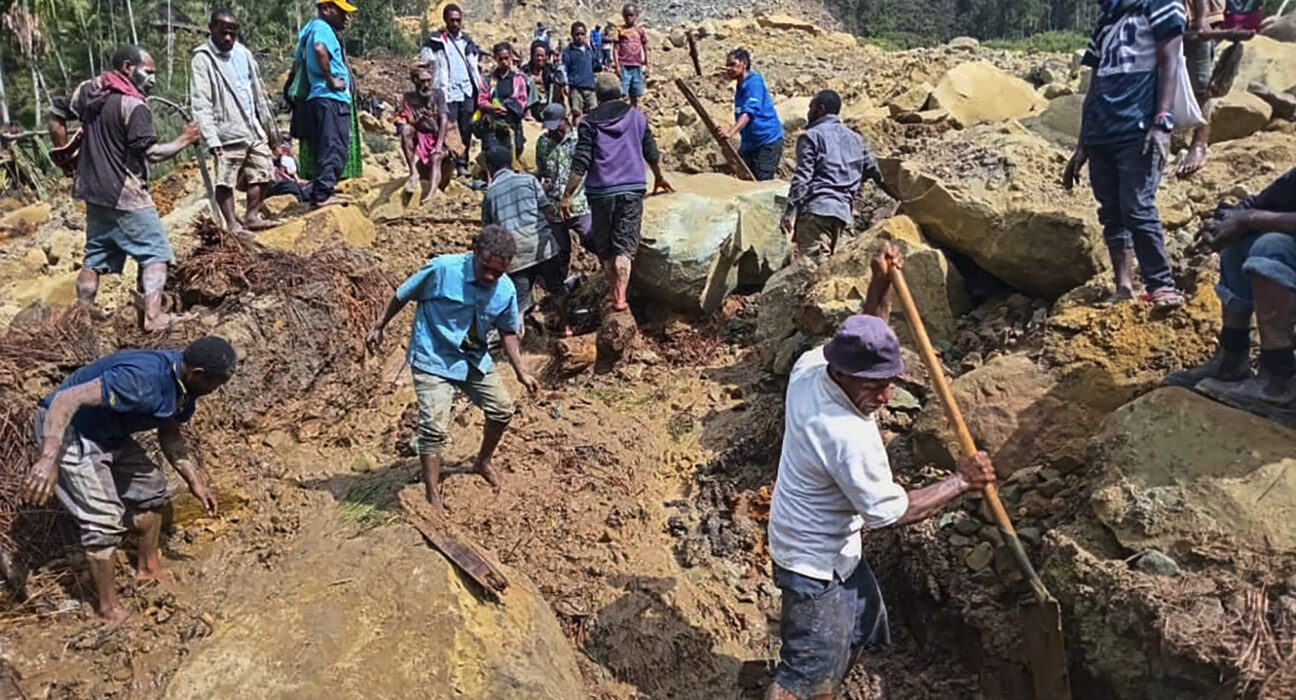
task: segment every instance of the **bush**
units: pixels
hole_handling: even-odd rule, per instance
[[[934,38],[908,32],[884,32],[876,36],[859,38],[859,44],[864,45],[870,45],[875,46],[885,51],[900,51],[937,45],[939,41]]]
[[[364,144],[368,151],[375,155],[386,153],[393,149],[391,142],[386,135],[366,132],[362,136]]]
[[[1064,53],[1070,53],[1086,47],[1089,37],[1083,34],[1072,31],[1048,31],[1017,39],[997,39],[984,42],[985,46],[990,48],[1029,52]]]

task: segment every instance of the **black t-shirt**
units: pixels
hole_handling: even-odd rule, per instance
[[[76,184],[76,197],[88,203],[120,210],[138,210],[154,207],[148,189],[148,169],[147,150],[157,143],[151,111],[145,100],[104,89],[100,78],[95,78],[78,86],[71,103],[72,110],[81,121],[83,134],[79,157]]]

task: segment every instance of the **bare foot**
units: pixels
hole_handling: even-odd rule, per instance
[[[276,219],[269,219],[265,218],[259,216],[249,216],[244,223],[246,228],[251,231],[262,231],[272,229],[282,225],[286,222],[282,220]]]
[[[573,336],[573,330],[570,325],[562,325],[556,332],[558,337],[565,338],[569,338]]]
[[[440,517],[449,519],[449,513],[442,500],[439,494],[432,489],[428,489],[427,495],[427,499],[430,507],[433,512]]]
[[[121,625],[129,619],[129,613],[118,603],[108,607],[96,607],[96,615],[103,621],[107,627],[116,627]]]
[[[135,578],[138,582],[145,583],[149,582],[166,583],[170,583],[173,579],[172,575],[159,563],[147,565],[142,564],[135,574]]]
[[[1176,170],[1177,177],[1182,178],[1187,178],[1194,174],[1203,168],[1207,161],[1208,157],[1208,149],[1206,145],[1197,143],[1192,145]]]
[[[474,470],[478,475],[482,476],[495,491],[499,492],[502,486],[500,478],[498,474],[490,462],[483,464],[478,464]]]
[[[317,210],[332,206],[344,206],[350,204],[350,199],[340,196],[334,196],[322,202],[319,202],[312,205],[312,209]]]
[[[421,205],[427,205],[433,201],[434,201],[437,191],[438,191],[436,187],[432,186],[428,193],[421,201]]]
[[[1113,293],[1096,304],[1099,308],[1105,308],[1133,300],[1134,296],[1132,289],[1118,286]]]
[[[174,314],[162,313],[152,319],[144,319],[143,327],[146,332],[161,332],[166,330],[173,325],[194,319],[196,315],[191,313],[185,314]]]

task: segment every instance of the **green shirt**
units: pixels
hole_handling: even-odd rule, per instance
[[[570,128],[562,142],[556,143],[547,131],[541,135],[536,142],[536,154],[537,174],[545,186],[545,194],[555,203],[560,201],[571,173],[573,156],[577,141],[577,134]],[[589,210],[583,181],[571,199],[572,217],[584,216]]]

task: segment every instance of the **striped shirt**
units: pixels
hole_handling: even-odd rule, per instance
[[[1182,0],[1120,0],[1115,8],[1101,15],[1081,63],[1093,69],[1094,73],[1089,94],[1085,99],[1080,139],[1084,145],[1102,145],[1119,143],[1142,137],[1151,126],[1156,111],[1157,43],[1182,35],[1185,29],[1186,15]]]
[[[494,175],[482,203],[482,225],[497,224],[508,230],[515,240],[517,249],[507,272],[517,272],[550,259],[558,253],[557,245],[542,210],[550,205],[538,180],[532,175],[504,169]]]

